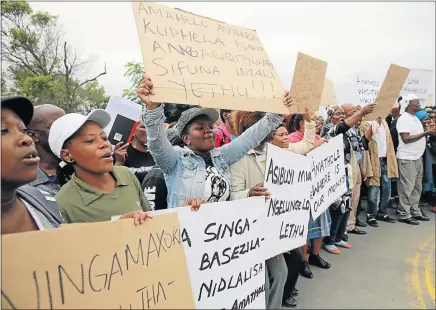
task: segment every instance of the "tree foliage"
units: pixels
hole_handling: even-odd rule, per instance
[[[126,89],[123,90],[122,95],[124,97],[134,102],[139,103],[140,103],[140,100],[137,95],[137,88],[141,81],[142,77],[142,72],[144,72],[144,67],[142,63],[133,61],[125,64],[126,73],[125,71],[124,76],[125,77],[126,77],[130,80],[131,84],[130,88]]]
[[[101,73],[89,78],[83,78],[85,69],[90,62],[81,60],[70,45],[63,39],[57,23],[59,18],[46,12],[34,12],[29,4],[25,1],[1,1],[2,35],[1,49],[2,55],[2,77],[1,84],[2,96],[16,94],[27,96],[37,105],[47,103],[54,104],[69,112],[87,112],[92,109],[102,107],[108,100],[103,87],[98,84],[98,78],[106,74],[106,65]]]

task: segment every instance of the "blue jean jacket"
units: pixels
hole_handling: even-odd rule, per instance
[[[143,117],[147,132],[148,144],[149,149],[156,163],[164,174],[168,192],[168,208],[181,207],[190,198],[202,198],[204,193],[206,165],[203,159],[193,153],[193,151],[186,147],[182,148],[177,146],[173,147],[167,138],[164,127],[164,114],[163,105],[155,109],[151,110],[144,109]],[[249,150],[257,147],[272,130],[278,127],[283,118],[279,114],[267,113],[258,123],[248,129],[234,141],[219,148],[214,149],[210,152],[213,165],[231,185],[231,181],[230,166],[241,159]]]

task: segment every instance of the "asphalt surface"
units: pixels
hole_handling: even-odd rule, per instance
[[[349,243],[353,245],[352,249],[341,249],[341,255],[330,254],[323,250],[320,255],[332,265],[331,269],[323,270],[315,266],[310,266],[315,278],[309,279],[300,276],[296,287],[300,290],[299,309],[404,309],[435,309],[435,214],[429,211],[429,207],[423,207],[424,212],[430,217],[430,222],[420,222],[420,226],[413,226],[402,223],[393,223],[379,222],[379,228],[368,227],[358,228],[367,231],[367,235],[349,235]],[[395,210],[389,209],[390,214],[396,218]],[[361,220],[365,219],[362,213]]]

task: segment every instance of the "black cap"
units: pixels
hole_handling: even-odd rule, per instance
[[[21,119],[26,126],[29,124],[32,119],[34,111],[34,108],[32,103],[28,98],[21,96],[9,96],[11,97],[6,97],[1,99],[1,108],[7,108],[15,112]]]

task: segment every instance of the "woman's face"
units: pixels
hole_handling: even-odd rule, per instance
[[[319,134],[322,128],[324,123],[322,119],[316,119],[315,124],[316,133]]]
[[[184,134],[182,138],[184,143],[190,147],[194,151],[207,152],[213,149],[215,145],[215,137],[213,129],[213,124],[211,120],[206,116],[203,115],[196,118],[190,122],[187,126],[187,134]]]
[[[21,119],[12,110],[1,108],[1,164],[2,168],[1,173],[1,177],[2,185],[13,185],[14,187],[18,187],[36,179],[37,175],[37,170],[40,159],[38,156],[33,139],[27,134],[27,130]]]
[[[344,110],[340,107],[336,109],[331,118],[331,122],[334,124],[338,124],[339,122],[344,120],[345,119],[345,115]]]
[[[278,147],[283,148],[288,148],[289,146],[288,132],[286,128],[284,127],[280,127],[275,131],[269,134],[268,141],[269,142]]]
[[[137,140],[143,144],[147,144],[147,138],[146,129],[144,124],[142,120],[139,120],[138,123],[137,127],[136,127],[134,135],[136,140]]]
[[[113,159],[111,149],[111,145],[106,134],[98,124],[88,120],[70,141],[66,143],[65,147],[61,152],[61,156],[63,160],[70,163],[74,163],[75,170],[79,169],[93,173],[105,173],[113,170]]]

